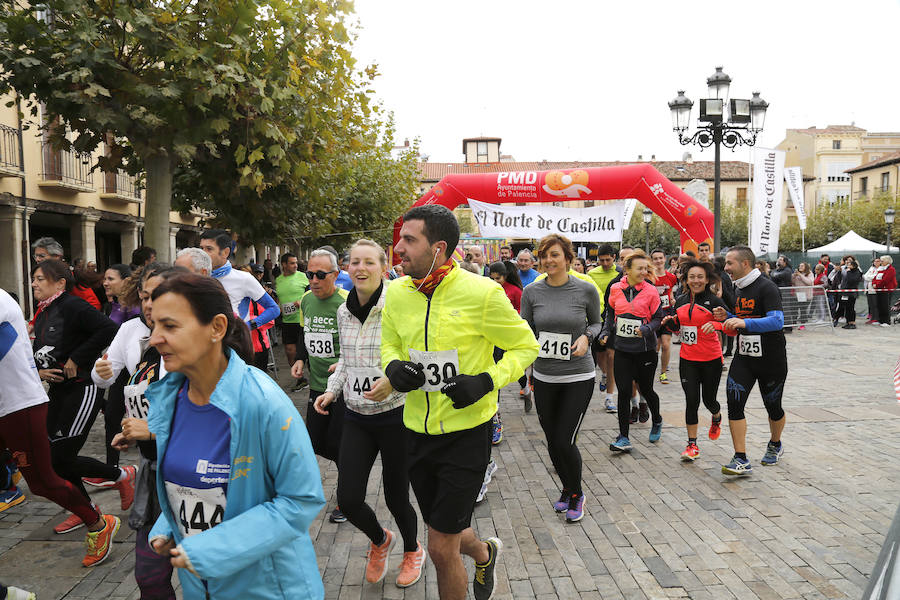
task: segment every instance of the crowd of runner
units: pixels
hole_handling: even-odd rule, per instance
[[[0,512],[25,500],[17,484],[23,475],[31,491],[64,507],[70,514],[53,529],[61,534],[86,526],[85,568],[105,561],[121,525],[119,517],[103,514],[84,485],[115,488],[135,535],[135,576],[142,598],[175,598],[172,575],[178,572],[185,598],[322,598],[324,592],[308,527],[326,504],[316,455],[335,463],[339,479],[330,521],[351,523],[370,539],[364,579],[375,584],[386,577],[394,544],[404,546],[395,581],[400,588],[416,584],[428,556],[436,569],[440,598],[466,598],[468,587],[463,555],[475,561],[473,592],[477,600],[492,598],[502,540],[478,536],[471,519],[497,468],[490,449],[504,440],[498,392],[516,380],[525,412],[536,410],[560,489],[545,505],[575,524],[584,517],[587,504],[578,439],[596,384],[606,412],[617,415],[618,434],[608,444],[612,456],[633,450],[633,425],[650,421],[648,443],[659,442],[664,425],[655,384],[668,385],[673,344],[679,344],[678,372],[685,399],[686,444],[680,460],[699,458],[699,405],[709,412],[708,440],[718,440],[726,410],[734,454],[721,473],[746,477],[754,468],[747,452],[745,407],[756,383],[769,418],[770,440],[758,458],[761,465],[776,465],[784,452],[782,399],[788,370],[781,282],[797,286],[782,256],[771,275],[746,246],[712,257],[708,243],[685,255],[601,245],[594,266],[577,256],[570,240],[554,233],[540,240],[536,250],[500,248],[500,261],[488,263],[481,246],[467,247],[464,262],[452,259],[461,235],[454,215],[442,206],[413,207],[404,217],[392,268],[382,246],[361,238],[342,257],[330,246],[313,250],[304,264],[287,252],[277,264],[234,266],[232,235],[219,229],[203,233],[199,247],[180,250],[172,265],[157,263],[151,248],[140,248],[129,265],[113,265],[98,279],[64,263],[60,245],[47,237],[35,243],[32,288],[38,310],[28,323],[13,296],[0,290],[0,490]],[[837,291],[871,282],[873,289],[894,289],[897,282],[888,256],[863,277],[853,256],[836,268],[825,258],[814,271],[837,280]],[[304,420],[270,372],[277,330],[297,389],[309,387]],[[397,530],[382,525],[365,496],[373,466],[380,455],[383,497]],[[101,409],[105,416],[106,461],[80,454]],[[856,317],[840,293],[834,301],[850,326]],[[33,598],[25,591],[0,586],[0,598]],[[411,503],[411,486],[426,530],[426,541],[417,538],[419,516]],[[136,446],[136,464],[119,466],[122,453]],[[725,407],[716,399],[725,369]],[[879,294],[873,305],[879,315],[889,294]],[[813,272],[806,264],[798,282],[805,285]]]

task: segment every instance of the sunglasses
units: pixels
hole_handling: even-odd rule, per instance
[[[306,271],[306,275],[311,281],[313,278],[317,278],[321,280],[325,280],[329,274],[333,273],[333,271],[326,272],[321,270],[313,272],[314,271]]]

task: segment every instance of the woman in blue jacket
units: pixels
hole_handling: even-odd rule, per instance
[[[253,356],[247,329],[234,315],[226,293],[217,280],[187,273],[161,283],[152,293],[154,325],[149,343],[159,351],[169,375],[149,387],[146,393],[150,406],[147,425],[156,438],[158,459],[157,490],[162,513],[148,536],[155,551],[169,557],[178,571],[186,599],[219,598],[266,599],[318,599],[325,596],[308,528],[325,503],[319,471],[306,430],[293,404],[272,379],[243,360]]]

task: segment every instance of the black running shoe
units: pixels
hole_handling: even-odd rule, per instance
[[[486,563],[482,564],[475,563],[475,572],[473,584],[473,589],[475,600],[489,600],[493,597],[495,589],[495,579],[494,575],[497,562],[502,549],[502,543],[500,539],[493,537],[485,540],[488,547],[489,557]]]

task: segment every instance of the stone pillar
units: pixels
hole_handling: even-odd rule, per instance
[[[121,230],[120,236],[122,263],[129,264],[131,259],[132,253],[136,250],[139,245],[139,224],[136,222],[130,222],[124,224]]]
[[[169,262],[174,261],[176,254],[176,237],[182,227],[178,226],[169,226]]]
[[[35,209],[30,207],[23,207],[16,205],[0,205],[0,253],[4,258],[0,263],[0,288],[14,293],[19,297],[20,305],[30,315],[32,294],[31,296],[29,276],[25,272],[26,265],[30,266],[30,241],[28,233],[28,222]]]
[[[262,243],[254,245],[256,258],[255,263],[262,264],[266,258],[266,245]]]
[[[71,222],[70,228],[71,236],[71,256],[66,257],[71,265],[76,258],[83,258],[85,263],[92,261],[96,262],[96,244],[95,231],[96,223],[100,220],[101,216],[99,211],[92,209],[87,209],[82,213],[74,216]]]

